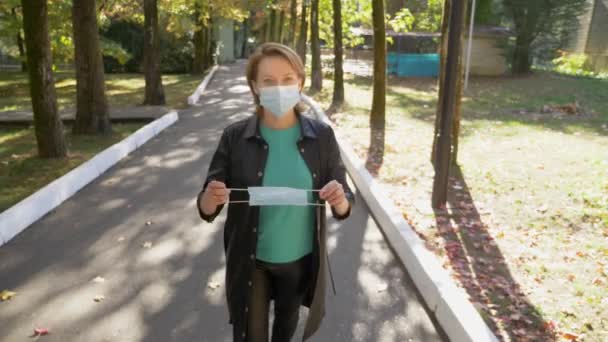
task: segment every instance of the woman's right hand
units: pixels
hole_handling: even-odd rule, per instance
[[[212,180],[207,185],[202,197],[202,206],[203,211],[207,214],[213,213],[217,208],[217,206],[226,203],[229,199],[230,189],[228,189],[224,183],[220,181]]]

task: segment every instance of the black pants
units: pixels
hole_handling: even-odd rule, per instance
[[[248,319],[248,342],[268,342],[269,310],[270,295],[274,292],[274,320],[272,330],[272,342],[289,342],[294,334],[298,324],[299,312],[312,269],[312,252],[296,260],[286,263],[272,263],[257,259],[256,266],[253,272],[252,281],[252,291],[249,304]]]

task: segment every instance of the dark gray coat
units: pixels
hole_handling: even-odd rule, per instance
[[[229,323],[233,325],[234,341],[246,341],[247,325],[246,313],[251,285],[250,279],[255,263],[259,206],[250,206],[246,203],[235,203],[228,206],[227,218],[224,225],[224,247],[226,258],[225,289],[229,312]],[[200,203],[203,192],[211,180],[223,181],[230,188],[245,188],[249,186],[261,186],[269,147],[260,133],[258,116],[254,113],[249,117],[228,125],[223,132],[216,150],[212,158],[203,187],[197,197],[197,207],[201,218],[208,222],[212,222],[225,205],[220,205],[212,215],[205,215],[200,209]],[[296,112],[301,128],[301,137],[297,142],[298,148],[312,175],[314,189],[319,189],[332,180],[336,180],[343,185],[346,196],[350,204],[348,211],[340,217],[331,206],[332,216],[339,220],[346,219],[350,214],[355,196],[346,182],[344,165],[341,158],[338,145],[332,127],[321,121]],[[328,270],[333,283],[326,245],[326,206],[315,206],[315,225],[313,253],[313,272],[303,304],[310,309],[305,328],[303,342],[317,331],[325,314],[325,293]],[[245,191],[231,191],[230,201],[248,200],[248,193]],[[318,193],[314,191],[315,200],[325,204],[325,201],[318,198]]]

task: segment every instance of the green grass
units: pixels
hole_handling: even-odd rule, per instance
[[[0,213],[28,196],[53,180],[63,175],[111,145],[123,139],[146,123],[113,124],[114,133],[109,137],[87,136],[72,136],[70,124],[65,125],[64,130],[68,145],[69,157],[61,159],[42,159],[37,157],[36,141],[33,127],[0,126]],[[144,77],[140,74],[106,74],[106,92],[110,106],[128,106],[142,103],[145,85]],[[31,104],[27,74],[19,72],[1,72],[0,77],[0,112],[16,110],[31,110]],[[163,81],[167,103],[166,106],[174,108],[183,108],[187,106],[187,98],[197,87],[204,76],[184,75],[163,75]],[[59,109],[75,107],[76,83],[73,72],[56,72],[54,75]]]
[[[111,106],[120,106],[141,104],[143,100],[145,82],[143,74],[106,74],[106,95]],[[27,74],[19,72],[0,72],[0,112],[18,110],[31,110],[31,104]],[[187,104],[187,98],[201,82],[204,76],[197,75],[177,74],[175,75],[163,75],[163,83],[168,107],[177,108],[185,108]],[[73,72],[56,72],[54,77],[59,109],[63,109],[75,106],[76,92],[76,83]]]
[[[473,78],[462,105],[462,122],[458,161],[466,191],[450,190],[458,196],[456,202],[470,198],[477,212],[485,213],[475,217],[447,216],[448,225],[442,228],[437,215],[424,215],[416,207],[429,204],[434,172],[429,161],[435,116],[437,84],[435,80],[388,78],[384,156],[377,178],[394,186],[390,195],[417,232],[459,278],[468,280],[462,284],[485,307],[482,312],[498,334],[518,340],[517,330],[521,328],[530,339],[545,340],[549,335],[542,331],[545,321],[558,322],[557,336],[567,331],[586,335],[585,340],[596,341],[608,339],[608,263],[608,106],[608,80],[567,77],[543,72],[525,77]],[[342,134],[364,161],[367,157],[370,142],[369,113],[372,97],[371,78],[346,76],[346,107],[332,117]],[[542,105],[565,105],[576,101],[589,114],[580,116],[540,114]],[[508,278],[510,287],[522,286],[524,293],[513,300],[503,297],[501,284],[495,282],[500,277]],[[314,97],[327,108],[331,100],[332,80],[324,79],[324,90]],[[445,252],[447,242],[458,242],[468,256],[464,259]],[[463,264],[473,267],[475,273],[469,278],[457,268]],[[527,315],[529,322],[508,319],[514,315]],[[482,228],[469,232],[466,223],[478,223]],[[563,312],[576,312],[575,316],[564,316]],[[479,251],[481,246],[490,247],[488,252]],[[487,291],[480,294],[477,285]],[[477,257],[486,261],[477,264]],[[462,220],[460,225],[451,219]],[[495,249],[488,241],[496,242]]]
[[[4,211],[52,181],[60,177],[111,145],[125,138],[146,123],[127,123],[123,124],[113,123],[112,126],[114,133],[106,137],[90,136],[72,136],[71,131],[71,124],[64,125],[64,132],[69,152],[68,158],[45,159],[37,157],[37,147],[33,127],[12,127],[0,126],[0,212]]]

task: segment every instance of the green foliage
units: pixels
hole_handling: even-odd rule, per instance
[[[352,47],[363,43],[363,38],[353,35],[349,28],[362,25],[371,29],[371,0],[365,0],[358,1],[354,0],[343,0],[341,4],[342,14],[342,23],[343,43],[345,48]],[[328,47],[333,48],[333,13],[332,0],[320,0],[319,5],[319,23],[320,39],[324,41]]]
[[[443,0],[428,0],[428,3],[426,7],[419,11],[413,12],[412,13],[415,19],[412,25],[412,31],[427,32],[439,32],[441,27],[441,23],[443,12]]]
[[[412,28],[416,19],[408,8],[405,7],[396,13],[394,18],[388,20],[388,24],[394,31],[399,32],[406,32],[411,31]]]
[[[494,9],[493,11],[495,5],[493,0],[477,0],[476,4],[475,19],[475,24],[480,25],[495,25],[499,24],[500,18],[496,15]]]
[[[102,52],[103,55],[112,57],[117,60],[120,65],[124,65],[128,60],[132,58],[132,54],[126,50],[118,43],[102,36],[101,40]]]
[[[597,75],[589,65],[588,63],[588,56],[584,54],[568,53],[562,52],[560,57],[554,59],[552,62],[554,66],[554,70],[559,73],[576,76],[588,76],[593,77]]]
[[[575,30],[578,25],[578,18],[587,7],[587,0],[539,0],[535,1],[523,0],[503,0],[503,5],[509,20],[508,24],[512,27],[516,35],[531,48],[532,54],[538,62],[542,63],[546,61],[550,61],[556,57],[556,52],[560,49],[565,48],[571,33]]]

